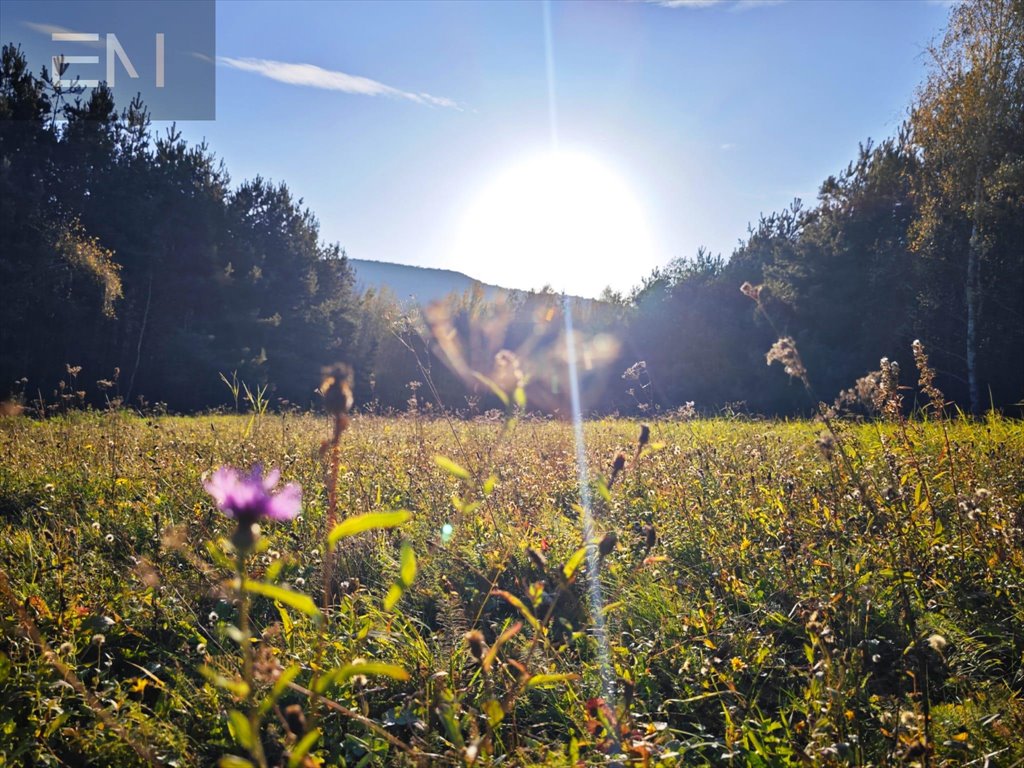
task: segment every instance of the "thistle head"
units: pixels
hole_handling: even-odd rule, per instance
[[[256,464],[247,475],[230,466],[222,466],[204,481],[204,488],[214,499],[219,509],[229,517],[243,522],[256,523],[262,520],[287,521],[293,519],[301,510],[301,487],[295,483],[289,483],[279,491],[274,491],[280,479],[280,471],[275,468],[264,478],[261,465]]]
[[[293,519],[301,510],[301,486],[292,482],[275,492],[280,476],[279,470],[274,469],[264,478],[261,465],[255,465],[249,473],[245,474],[230,466],[222,466],[204,481],[204,488],[212,497],[221,511],[239,523],[232,540],[237,549],[244,552],[250,550],[255,542],[258,523],[264,520],[285,521]]]

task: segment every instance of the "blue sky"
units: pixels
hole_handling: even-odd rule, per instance
[[[606,283],[625,291],[660,263],[695,253],[700,244],[728,256],[758,215],[782,208],[798,196],[812,202],[821,181],[853,160],[859,142],[894,134],[925,71],[924,46],[944,28],[949,6],[940,2],[810,2],[555,2],[550,9],[559,147],[585,157],[605,173],[587,184],[615,186],[608,200],[631,196],[643,221],[621,225],[645,228],[646,248],[614,257],[597,249],[496,258],[486,241],[464,242],[467,211],[479,211],[486,190],[551,148],[543,5],[530,2],[254,3],[222,0],[217,5],[217,120],[178,123],[186,138],[207,141],[237,181],[258,175],[284,181],[318,215],[325,239],[339,242],[352,257],[454,268],[488,281],[523,288],[549,284],[560,290],[595,296]],[[507,236],[536,225],[515,208],[515,194],[525,194],[521,185],[487,198],[508,206]],[[609,218],[596,198],[564,216],[579,226]]]

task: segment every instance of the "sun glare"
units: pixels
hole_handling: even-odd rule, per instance
[[[483,281],[509,287],[539,288],[547,284],[557,291],[594,297],[607,285],[625,291],[657,263],[644,211],[627,183],[592,156],[578,152],[559,151],[535,155],[499,174],[475,199],[464,215],[452,255],[452,267]]]

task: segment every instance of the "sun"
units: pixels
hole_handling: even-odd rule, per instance
[[[553,151],[530,156],[503,171],[474,198],[462,217],[450,261],[453,267],[483,281],[513,288],[539,288],[547,284],[556,291],[595,298],[606,285],[625,291],[658,263],[644,211],[628,184],[611,169],[587,153],[575,151]]]

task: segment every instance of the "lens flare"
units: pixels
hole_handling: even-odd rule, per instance
[[[602,680],[603,695],[607,702],[615,702],[616,684],[604,619],[602,590],[599,577],[600,557],[597,547],[592,545],[595,533],[584,440],[583,421],[580,399],[571,303],[567,297],[564,301],[564,310],[569,379],[581,505],[583,510],[583,541],[587,549],[587,567],[586,574],[592,619],[594,623],[593,634],[597,644]]]

